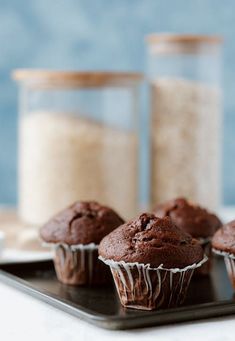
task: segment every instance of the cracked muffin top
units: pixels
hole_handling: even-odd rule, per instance
[[[217,249],[217,250],[235,254],[235,220],[232,221],[224,225],[217,231],[212,239],[212,244],[213,248]]]
[[[45,242],[52,243],[64,243],[70,245],[94,243],[98,245],[102,238],[117,227],[124,223],[124,221],[115,211],[108,207],[103,206],[96,202],[75,202],[74,204],[63,210],[56,215],[45,224],[40,230],[40,236]]]
[[[136,219],[124,224],[113,231],[102,240],[99,247],[99,255],[106,259],[117,261],[122,261],[131,263],[136,262],[146,264],[150,264],[151,267],[157,267],[162,264],[166,268],[183,268],[187,266],[198,262],[203,259],[203,251],[198,241],[194,239],[187,233],[178,228],[171,220],[169,217],[159,218],[152,214],[143,213]]]
[[[169,216],[176,225],[196,238],[204,238],[211,237],[215,232],[222,224],[218,217],[214,214],[209,212],[205,209],[201,207],[190,202],[183,198],[176,198],[178,199],[171,200],[159,205],[155,207],[154,214],[158,217],[164,217]]]

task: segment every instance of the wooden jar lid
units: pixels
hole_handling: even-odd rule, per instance
[[[149,43],[167,42],[188,43],[200,44],[201,43],[215,44],[219,44],[223,42],[223,38],[221,36],[213,35],[207,35],[187,34],[180,34],[160,33],[155,33],[147,36],[146,38]]]
[[[109,72],[91,71],[87,72],[79,71],[55,71],[49,70],[27,69],[17,69],[12,72],[12,78],[17,81],[28,84],[41,85],[52,87],[92,87],[115,86],[122,86],[129,85],[129,86],[137,84],[143,79],[143,75],[141,73],[129,72]]]
[[[146,37],[146,41],[147,41],[150,47],[150,51],[157,54],[164,53],[194,53],[207,52],[214,53],[223,42],[223,38],[221,36],[213,35],[182,34],[159,33],[151,34]]]

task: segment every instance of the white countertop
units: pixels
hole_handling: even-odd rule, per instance
[[[134,330],[124,331],[111,331],[102,329],[91,325],[46,304],[38,300],[0,283],[0,314],[1,318],[0,329],[0,340],[7,341],[11,341],[15,340],[20,341],[91,341],[95,339],[105,341],[126,341],[139,340],[178,341],[187,340],[194,341],[203,340],[234,341],[235,325],[235,317],[230,316],[225,318],[205,320],[196,322]]]
[[[229,316],[217,319],[204,320],[191,323],[178,324],[165,326],[125,331],[110,331],[95,327],[49,305],[16,290],[0,282],[0,340],[7,341],[61,341],[79,341],[92,341],[93,339],[105,341],[117,340],[124,341],[153,340],[161,341],[204,340],[233,341],[235,338],[235,316]],[[233,215],[234,210],[229,209],[224,215],[229,220],[229,214]]]

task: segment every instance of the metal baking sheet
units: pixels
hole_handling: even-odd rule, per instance
[[[152,311],[141,311],[123,308],[120,304],[114,286],[106,287],[96,287],[92,288],[67,286],[62,284],[57,281],[52,261],[35,262],[24,264],[13,264],[1,265],[0,270],[0,281],[5,283],[45,302],[53,306],[88,322],[107,329],[126,329],[137,328],[189,321],[221,316],[227,315],[235,313],[235,300],[232,289],[227,276],[223,260],[222,258],[216,258],[214,264],[212,273],[210,277],[198,278],[193,278],[191,282],[187,299],[185,303],[182,307]]]

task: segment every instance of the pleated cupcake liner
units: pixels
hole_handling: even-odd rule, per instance
[[[224,260],[227,272],[231,283],[234,290],[235,292],[235,256],[234,254],[223,251],[220,251],[214,248],[212,249],[213,253],[214,253],[220,256],[224,257]]]
[[[110,267],[114,280],[119,297],[122,305],[129,308],[145,310],[150,310],[169,307],[175,307],[183,303],[186,296],[188,287],[192,276],[195,269],[199,267],[207,261],[207,255],[199,262],[188,266],[182,269],[178,268],[166,269],[161,264],[158,268],[153,268],[148,264],[142,264],[137,262],[133,263],[129,263],[122,261],[117,262],[113,260],[107,260],[100,256],[99,259],[101,260]]]
[[[63,243],[43,243],[44,246],[52,248],[54,251],[54,261],[55,269],[57,277],[62,283],[72,285],[89,285],[104,284],[109,281],[110,276],[109,272],[102,262],[98,258],[98,245],[94,244],[95,243],[85,244],[70,245]]]

